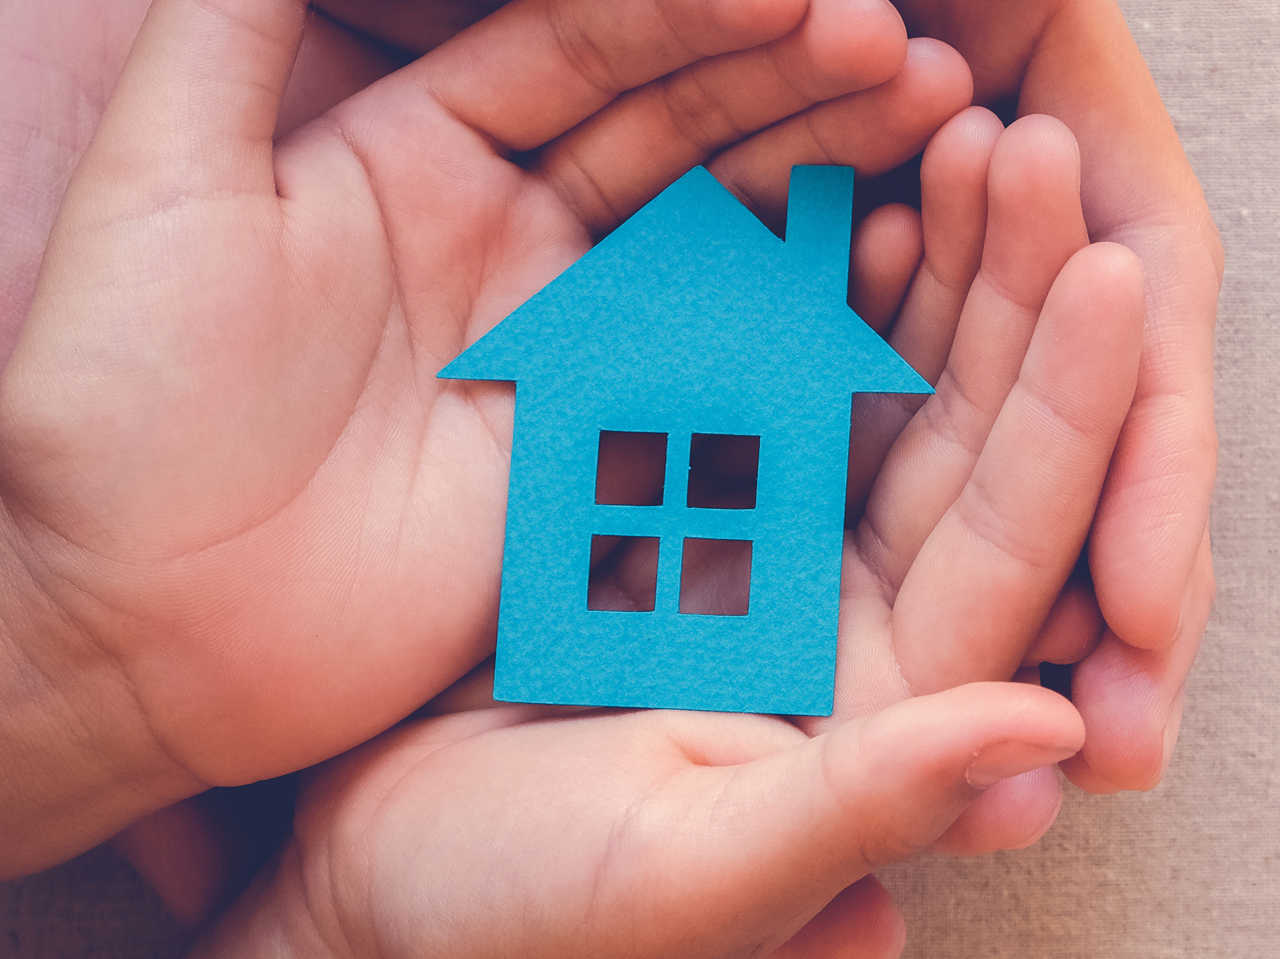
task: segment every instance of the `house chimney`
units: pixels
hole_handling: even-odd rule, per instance
[[[807,279],[824,289],[838,290],[841,301],[847,297],[851,230],[854,171],[850,166],[798,166],[793,167],[790,181],[785,229],[785,245]]]

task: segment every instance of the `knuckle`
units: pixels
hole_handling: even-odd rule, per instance
[[[663,102],[672,126],[680,137],[693,145],[704,154],[743,138],[751,131],[738,123],[724,104],[706,89],[697,70],[685,70],[669,76],[662,83]]]

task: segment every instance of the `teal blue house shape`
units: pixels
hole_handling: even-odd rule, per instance
[[[841,167],[795,167],[790,186],[784,243],[701,167],[682,177],[442,370],[441,378],[514,381],[517,388],[498,632],[495,697],[505,701],[827,715],[832,710],[851,402],[854,392],[927,393],[932,389],[846,305],[854,171]],[[650,601],[637,609],[590,608],[591,546],[602,537],[630,537],[655,563]],[[724,509],[697,499],[691,449],[716,438],[732,438],[754,463],[754,499]],[[748,585],[743,608],[702,611],[680,599],[691,556],[724,547]],[[638,504],[602,495],[597,475],[603,444],[635,439],[655,463],[652,487]]]

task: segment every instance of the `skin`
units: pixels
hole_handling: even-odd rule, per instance
[[[1085,216],[1092,237],[1121,241],[1139,253],[1147,270],[1149,319],[1139,391],[1090,546],[1088,566],[1081,565],[1047,624],[1037,655],[1055,662],[1078,662],[1073,694],[1093,729],[1088,750],[1066,770],[1083,787],[1100,791],[1154,786],[1168,761],[1176,735],[1183,682],[1199,642],[1214,586],[1203,521],[1214,467],[1210,364],[1212,323],[1221,271],[1221,249],[1206,206],[1147,72],[1116,7],[1104,0],[1043,0],[1019,4],[933,1],[899,5],[912,31],[945,39],[962,52],[975,71],[976,97],[981,103],[1017,95],[1022,112],[1043,112],[1063,118],[1081,143]],[[21,326],[53,214],[118,76],[147,4],[141,0],[61,0],[46,5],[6,4],[0,68],[7,72],[0,131],[7,145],[0,168],[6,196],[24,198],[2,207],[5,281],[0,287],[0,346],[7,352]],[[492,9],[492,4],[330,3],[312,21],[278,121],[282,130],[292,129],[396,66],[406,54],[429,49]],[[347,24],[389,45],[376,47],[343,29]]]
[[[1018,684],[979,684],[916,699],[812,739],[779,718],[660,711],[579,715],[530,721],[527,706],[483,710],[409,724],[327,766],[303,791],[293,839],[273,866],[194,952],[197,957],[495,956],[566,957],[876,957],[897,955],[903,935],[868,872],[880,864],[913,854],[931,842],[990,780],[1042,765],[1075,749],[1084,731],[1071,705],[1054,693]]]
[[[629,211],[645,199],[659,186],[637,186],[634,178],[626,175],[627,171],[615,178],[616,183],[604,178],[604,190],[597,192],[595,188],[599,186],[592,177],[574,182],[574,178],[580,178],[584,168],[590,172],[593,162],[600,166],[605,157],[616,154],[620,144],[626,144],[629,130],[634,136],[635,125],[628,125],[626,110],[620,109],[610,114],[601,114],[599,118],[591,122],[580,124],[576,132],[560,138],[557,142],[543,149],[531,167],[532,171],[545,177],[557,185],[557,192],[568,197],[579,228],[589,237],[606,230],[617,216]],[[774,141],[770,143],[770,137],[765,137],[751,149],[740,151],[734,162],[739,163],[739,169],[749,174],[753,170],[762,169],[771,163],[776,168],[789,158],[785,150],[780,154],[776,152],[779,145],[788,146],[792,162],[800,162],[801,155],[810,155],[817,146],[830,151],[830,138],[821,138],[826,142],[818,143],[806,143],[803,129],[809,123],[791,128],[791,133],[774,134]],[[754,177],[744,174],[735,181],[731,175],[733,171],[728,166],[722,166],[718,171],[740,193],[752,201],[758,211],[768,219],[771,212],[776,217],[780,204],[779,184],[785,184],[785,179],[776,175]],[[223,778],[213,777],[208,778],[184,776],[188,763],[185,758],[179,758],[177,772],[172,768],[160,771],[151,770],[155,781],[163,784],[162,788],[151,793],[144,801],[154,802],[156,792],[184,792],[191,790],[191,778],[201,782],[216,782],[237,781],[241,776],[234,774]],[[109,690],[115,685],[120,685],[120,678],[107,667],[88,669],[78,674],[75,681],[62,684],[63,688],[50,695],[50,699],[69,698],[64,690],[71,688],[82,694],[88,691],[91,695],[104,688]],[[145,743],[148,737],[163,740],[167,737],[157,737],[151,729],[139,729],[135,727],[150,726],[150,714],[156,710],[144,710],[148,715],[141,724],[128,708],[122,707],[117,711],[108,698],[107,705],[100,707],[101,713],[92,718],[96,720],[116,718],[123,721],[117,724],[121,727],[133,722],[138,739]],[[42,609],[40,605],[47,597],[41,594],[38,598],[35,611],[29,614],[26,621],[15,615],[11,627],[15,633],[36,624],[46,628],[50,621],[62,619],[65,612],[63,603],[55,602]],[[685,165],[717,149],[716,144],[721,141],[679,144],[683,149],[672,151],[667,160],[673,170],[681,163]],[[132,751],[126,749],[121,765],[103,771],[108,777],[119,774],[121,766],[132,769],[154,767],[154,757],[145,755],[147,749],[142,748]],[[651,101],[657,97],[651,92],[641,91],[636,95],[622,98],[627,102],[618,105],[643,114],[647,96]],[[30,555],[18,556],[10,567],[13,579],[21,583],[25,574],[31,572],[32,564]],[[885,164],[892,165],[893,157],[860,156],[849,158],[856,161],[860,160],[860,167],[865,170],[883,169]],[[136,649],[134,639],[131,635],[126,660],[147,659],[146,642],[139,644],[143,649]],[[96,644],[97,636],[91,637],[91,642],[86,642],[86,637],[80,635],[82,662],[93,662],[92,650],[85,649]],[[308,112],[302,109],[290,119],[285,110],[277,119],[277,125],[286,126],[295,124]],[[61,577],[66,568],[56,562],[40,572]],[[839,129],[833,112],[828,118],[825,129]],[[384,58],[384,65],[394,61],[394,57],[385,51],[374,51]],[[749,64],[750,56],[744,56],[735,67],[739,71]],[[37,671],[50,665],[50,661],[36,656],[41,661],[34,665]],[[241,680],[232,669],[228,683],[238,685]],[[67,544],[63,532],[58,532],[55,538],[65,540],[57,546],[62,551]],[[120,657],[120,651],[108,645],[109,658]],[[734,84],[726,84],[725,91],[739,88],[741,72]],[[201,717],[193,720],[189,714],[180,721],[199,724]],[[839,153],[838,159],[843,159],[850,149],[846,146]],[[938,343],[948,342],[947,337],[935,333]],[[136,682],[130,670],[125,670],[130,684]],[[209,736],[215,740],[224,733],[214,730]],[[140,543],[132,542],[127,544],[130,551],[136,549]],[[885,111],[885,115],[898,115],[902,111]],[[1118,721],[1122,727],[1125,718],[1122,714],[1113,724]],[[86,543],[73,543],[74,547],[83,549]],[[804,104],[792,104],[790,109],[799,109]],[[136,584],[130,584],[125,591],[137,589]],[[914,144],[922,142],[921,136],[917,133]],[[704,86],[705,78],[700,76],[698,86]],[[21,791],[29,792],[29,786],[23,783]],[[47,594],[48,590],[40,586],[38,593]],[[741,119],[735,118],[730,127],[735,127]],[[197,703],[192,712],[198,715],[200,711]],[[332,89],[326,95],[330,98],[336,95]],[[93,825],[100,831],[103,827],[100,822]],[[76,558],[72,557],[72,568],[77,566]],[[760,125],[760,118],[755,118],[750,121]],[[839,82],[827,89],[839,89]],[[43,525],[45,519],[39,518],[36,524]],[[459,673],[459,667],[453,666],[453,673]],[[141,686],[145,692],[147,685],[145,679]],[[591,184],[592,190],[584,189],[585,184]],[[910,329],[910,324],[900,324],[905,329]],[[830,30],[822,30],[823,35],[829,35]],[[778,110],[784,110],[788,105],[778,106]],[[827,92],[822,89],[815,89],[815,93]],[[521,146],[518,137],[513,145]],[[158,711],[163,715],[166,711],[163,707]],[[190,575],[192,571],[188,569],[183,575]],[[108,530],[106,539],[113,538]],[[90,599],[91,606],[95,599],[101,599],[97,597]],[[489,316],[490,322],[498,317]],[[849,82],[847,76],[840,81]],[[564,180],[557,180],[557,176],[563,176]],[[757,160],[752,160],[753,150]],[[543,264],[542,268],[545,272],[548,268]],[[435,680],[438,686],[443,680]],[[215,667],[214,675],[220,674]],[[215,650],[214,661],[218,658]],[[176,512],[184,512],[180,507]],[[1169,677],[1161,676],[1162,681]],[[101,752],[95,748],[95,754]],[[360,82],[357,78],[352,83]],[[126,617],[133,614],[126,612]],[[255,758],[253,762],[262,761]],[[24,657],[18,656],[19,661]]]
[[[458,679],[491,651],[510,431],[511,388],[437,382],[437,369],[585,250],[596,232],[716,148],[711,119],[730,143],[824,98],[896,77],[848,106],[875,119],[889,112],[905,119],[862,158],[864,169],[887,169],[916,151],[968,93],[964,65],[945,46],[922,40],[908,59],[901,24],[891,7],[873,6],[833,49],[827,8],[690,4],[657,21],[643,1],[602,18],[590,3],[556,9],[607,62],[588,66],[569,58],[538,4],[515,5],[274,144],[277,110],[303,26],[303,8],[288,2],[212,8],[171,0],[153,6],[99,129],[66,193],[21,339],[0,382],[0,424],[10,606],[6,703],[24,722],[9,726],[4,748],[31,777],[6,776],[5,864],[15,873],[41,867],[97,842],[148,812],[209,786],[245,783],[313,764],[374,736]],[[844,113],[798,119],[797,150]],[[617,143],[653,132],[657,149],[616,159]],[[706,113],[697,140],[671,129],[672,117]],[[720,90],[748,93],[743,101],[698,100]],[[791,165],[783,152],[769,168],[780,178]],[[133,264],[128,284],[118,282],[121,258]]]
[[[1063,769],[1076,784],[1095,792],[1152,788],[1159,782],[1172,754],[1182,710],[1182,688],[1203,634],[1214,590],[1207,522],[1217,451],[1212,402],[1212,337],[1224,255],[1208,207],[1148,71],[1116,5],[1106,0],[1046,0],[1029,3],[963,3],[958,0],[905,0],[898,4],[911,31],[947,40],[965,56],[974,71],[975,97],[980,103],[1016,95],[1019,114],[1042,113],[1058,117],[1071,129],[1081,147],[1081,199],[1090,238],[1123,243],[1142,259],[1146,277],[1147,318],[1138,386],[1090,535],[1085,573],[1072,582],[1046,629],[1043,649],[1057,662],[1076,662],[1072,695],[1090,730],[1087,746]]]
[[[529,797],[531,807],[542,811],[519,829],[534,844],[514,861],[536,860],[536,849],[562,830],[566,816],[585,825],[581,812],[550,800],[563,795],[564,764],[580,762],[579,756],[608,754],[623,757],[619,770],[595,763],[584,789],[569,792],[574,802],[592,811],[592,824],[566,850],[573,864],[561,873],[563,889],[540,879],[536,871],[522,873],[509,896],[498,897],[498,910],[486,924],[449,906],[433,914],[444,930],[439,947],[447,952],[503,950],[511,941],[529,941],[549,954],[563,954],[570,941],[589,954],[617,952],[619,935],[628,937],[637,920],[660,933],[658,941],[633,944],[639,952],[668,951],[672,936],[693,955],[762,953],[781,946],[818,914],[834,922],[864,913],[875,886],[863,885],[870,892],[843,900],[848,905],[834,913],[827,910],[842,889],[860,881],[875,865],[931,842],[976,796],[975,787],[1021,774],[1067,757],[1080,743],[1081,728],[1073,709],[1054,694],[1018,687],[972,688],[941,698],[910,699],[909,704],[878,713],[874,723],[851,722],[809,739],[805,732],[779,720],[711,715],[667,718],[669,714],[587,717],[512,726],[511,736],[482,732],[462,739],[456,754],[441,754],[442,768],[460,777],[435,794],[440,776],[420,766],[415,756],[404,776],[377,763],[363,767],[358,754],[313,784],[303,796],[299,836],[310,835],[308,810],[314,801],[314,845],[321,853],[298,852],[305,873],[308,856],[320,855],[324,872],[339,879],[330,895],[331,924],[324,913],[307,912],[318,921],[315,933],[329,949],[356,935],[356,949],[363,952],[359,931],[363,923],[381,951],[416,951],[422,946],[423,930],[403,927],[404,915],[418,915],[421,905],[410,902],[405,914],[394,910],[396,896],[372,896],[392,911],[353,912],[342,891],[381,888],[386,875],[401,876],[403,871],[379,846],[367,852],[333,839],[331,829],[346,832],[340,811],[347,807],[325,803],[326,783],[342,792],[345,768],[350,779],[380,783],[407,781],[405,775],[427,784],[442,814],[426,820],[439,823],[446,809],[466,810],[472,825],[450,836],[469,847],[473,830],[489,830],[492,814],[477,802],[477,793],[494,797],[508,810],[507,794],[496,788],[495,776]],[[114,275],[114,263],[122,249],[149,237],[154,218],[179,215],[213,220],[198,232],[205,251],[221,220],[219,204],[249,202],[248,209],[226,219],[229,236],[243,244],[246,220],[251,227],[260,203],[272,217],[305,215],[307,159],[328,174],[311,188],[319,191],[316,203],[330,215],[341,206],[330,191],[335,183],[349,197],[359,181],[345,181],[341,175],[351,147],[341,123],[351,113],[347,123],[358,124],[363,108],[377,116],[388,110],[402,136],[413,127],[393,109],[399,83],[387,82],[364,97],[373,105],[366,108],[358,97],[273,149],[270,140],[274,117],[263,117],[256,127],[257,142],[267,145],[262,159],[269,165],[265,183],[256,178],[242,148],[220,157],[202,135],[199,149],[178,158],[136,156],[152,139],[152,126],[170,98],[186,110],[203,99],[181,85],[205,80],[199,68],[190,73],[194,58],[175,41],[193,35],[203,47],[216,40],[261,44],[267,23],[238,28],[235,20],[223,20],[209,36],[202,18],[205,14],[175,1],[155,7],[97,139],[87,155],[55,231],[35,307],[2,383],[5,434],[14,452],[11,462],[34,469],[15,501],[31,521],[27,569],[58,563],[57,576],[46,584],[107,569],[120,570],[97,587],[120,590],[104,613],[92,604],[77,605],[75,619],[102,617],[96,636],[128,605],[119,600],[135,576],[196,573],[182,578],[183,591],[216,587],[218,573],[227,576],[246,567],[260,579],[264,564],[281,561],[271,551],[275,537],[259,540],[260,530],[281,524],[289,561],[314,552],[288,542],[290,537],[316,535],[316,520],[294,524],[290,512],[298,502],[298,492],[282,498],[284,505],[249,524],[246,533],[216,535],[206,546],[209,526],[227,504],[223,490],[204,491],[206,480],[228,481],[217,474],[226,469],[238,486],[249,488],[258,474],[245,454],[273,418],[257,413],[238,433],[235,446],[240,455],[228,460],[211,454],[207,436],[193,453],[201,454],[198,481],[156,483],[157,471],[173,470],[184,439],[176,433],[157,446],[150,439],[156,430],[164,430],[175,402],[139,404],[129,393],[163,388],[177,380],[177,397],[197,402],[182,418],[188,429],[211,410],[223,430],[244,406],[223,378],[205,394],[197,388],[209,375],[206,364],[218,357],[217,345],[243,337],[252,345],[263,344],[261,326],[281,323],[286,337],[291,325],[279,317],[256,316],[251,328],[238,330],[233,312],[220,313],[211,342],[204,332],[209,325],[163,307],[174,294],[164,288],[174,272],[165,270],[152,282],[120,290],[118,283],[94,283],[94,270],[84,268],[98,256],[105,276]],[[1068,571],[1091,512],[1124,411],[1128,408],[1137,371],[1142,306],[1140,271],[1132,256],[1113,244],[1082,248],[1078,230],[1079,209],[1074,188],[1076,169],[1072,138],[1054,121],[1032,118],[992,143],[986,180],[990,214],[981,244],[983,253],[966,305],[985,288],[981,281],[1026,272],[1050,279],[1058,272],[1058,263],[1042,263],[1047,258],[1034,241],[1043,220],[1020,215],[1019,191],[1045,166],[1041,184],[1058,204],[1047,212],[1066,214],[1047,221],[1061,223],[1047,248],[1074,254],[1053,287],[1032,288],[1040,307],[1019,327],[1027,335],[1006,337],[998,354],[1014,373],[1007,384],[996,383],[991,394],[996,415],[977,438],[986,459],[997,458],[1028,443],[1064,444],[1035,414],[1048,412],[1051,421],[1072,424],[1055,469],[1034,471],[1033,482],[1012,474],[1001,479],[1025,496],[1030,488],[1043,498],[1068,504],[1065,531],[1042,525],[1045,556],[1066,556],[1058,565]],[[686,890],[677,887],[650,903],[634,895],[631,876],[696,874],[683,864],[681,846],[640,839],[634,853],[623,852],[622,879],[584,938],[581,920],[575,918],[588,904],[595,905],[594,887],[588,878],[599,874],[600,859],[609,850],[614,818],[643,801],[661,823],[696,822],[738,788],[754,797],[764,783],[783,790],[782,803],[764,811],[777,833],[761,850],[790,864],[790,873],[800,885],[783,897],[775,887],[734,887],[742,872],[732,867],[745,835],[769,839],[751,821],[733,815],[723,836],[723,848],[732,852],[719,879],[715,870],[703,874]],[[479,449],[503,432],[509,434],[509,391],[468,389],[419,376],[415,359],[423,357],[429,371],[438,368],[439,359],[428,352],[396,351],[403,377],[376,375],[388,335],[386,310],[368,311],[373,333],[367,335],[373,352],[370,366],[360,369],[359,393],[339,406],[345,418],[336,433],[360,435],[382,424],[383,434],[373,451],[380,455],[398,431],[383,419],[397,404],[390,399],[375,403],[363,398],[370,391],[402,389],[431,411],[449,399],[434,393],[423,403],[422,383],[455,401],[446,407],[453,419],[444,432],[453,437],[478,418],[484,427]],[[896,667],[895,645],[920,643],[950,618],[926,591],[913,591],[909,582],[897,587],[893,598],[883,592],[860,595],[858,566],[873,566],[864,556],[851,557],[846,610],[881,609],[879,629],[848,633],[855,641],[872,642],[865,656],[873,681],[884,670]],[[798,160],[816,146],[815,130],[821,130],[827,117],[848,118],[849,110],[865,109],[875,119],[913,81],[910,67],[886,86],[858,100],[856,107],[807,117],[789,130],[774,126],[764,143],[745,142],[719,156],[712,169],[732,182],[750,182],[749,172],[788,144]],[[118,307],[119,323],[132,326],[148,318],[159,341],[184,345],[195,336],[200,349],[183,348],[165,354],[165,363],[157,367],[151,357],[151,337],[126,337],[127,343],[148,345],[142,355],[124,355],[122,369],[110,355],[102,355],[102,366],[80,365],[60,377],[63,344],[68,338],[85,345],[91,333],[109,342],[119,333],[102,320],[118,292],[126,301]],[[356,307],[340,311],[345,324],[333,331],[319,330],[314,338],[340,344],[340,354],[307,357],[307,365],[332,363],[321,370],[329,394],[342,399],[341,362],[358,355],[355,324],[361,313]],[[805,831],[810,843],[827,845],[833,826],[847,818],[863,827],[839,854],[815,871],[810,857],[799,857],[793,842],[795,823],[814,823]],[[982,488],[986,474],[981,461],[965,465],[972,475],[946,472],[960,489],[956,502],[937,518],[942,554],[956,552],[948,536],[947,518],[958,515],[962,533],[969,515],[982,515],[982,505],[965,512],[965,493]],[[522,718],[518,710],[485,710],[478,720],[465,717],[411,726],[381,743],[393,761],[403,741],[412,754],[417,732]],[[273,353],[260,379],[249,378],[248,386],[265,392],[254,411],[267,402],[286,405],[293,391],[288,368]],[[228,730],[205,725],[200,738],[174,739],[166,751],[173,756],[177,747],[225,764],[233,751],[227,748]],[[88,378],[110,376],[113,389],[101,392],[124,399],[130,414],[103,417],[102,402],[67,396],[65,391],[80,391]],[[970,350],[989,350],[980,336],[965,336],[973,322],[961,309],[946,370],[960,364]],[[403,848],[404,832],[398,815],[349,827],[370,839],[382,834],[390,848]],[[912,641],[910,626],[900,631],[884,613],[903,615],[917,603],[934,608],[939,623],[917,626],[919,637]],[[272,89],[262,76],[250,73],[241,88],[251,90],[240,117],[223,110],[217,116],[234,124],[254,119],[254,98]],[[114,513],[112,506],[124,514],[104,538],[99,527],[74,536],[76,510],[67,508],[79,498],[85,514],[96,516],[98,524]],[[885,469],[871,497],[905,495],[909,501],[912,474]],[[1035,603],[1037,583],[1050,602],[1062,583],[1053,581],[1053,568],[1039,563],[1029,585],[1020,589],[1028,603]],[[333,576],[322,571],[302,578],[323,580],[326,590],[287,608],[287,620],[301,616],[332,593]],[[279,432],[272,437],[270,475],[284,472],[291,458],[304,459],[305,450],[290,452]],[[547,924],[530,928],[522,919],[528,897],[545,895],[549,910]],[[960,566],[983,559],[989,543],[980,537],[960,537],[961,553],[955,558]],[[1018,496],[995,495],[990,503],[998,509],[986,522],[1000,520],[1003,510],[1026,508]],[[989,114],[967,114],[950,128],[963,134],[970,123],[994,132]],[[214,291],[239,289],[197,286],[189,300],[193,311],[216,297]],[[1103,337],[1090,334],[1091,319],[1105,312],[1118,318]],[[242,347],[235,370],[240,376],[253,372],[260,358]],[[432,804],[411,790],[402,803],[420,822],[422,809]],[[325,449],[319,465],[351,463],[352,451]],[[136,593],[131,602],[151,603],[168,592],[152,583]],[[58,548],[36,557],[34,547],[58,524]],[[95,433],[115,424],[127,432],[104,440],[83,432],[87,414]],[[132,420],[143,408],[157,419],[142,435],[133,432]],[[878,691],[855,678],[841,684],[863,700]],[[917,558],[899,557],[912,570],[933,554],[930,544],[916,545]],[[348,239],[361,220],[358,203],[353,221],[338,216],[341,239]],[[711,897],[730,911],[688,910],[688,903]],[[362,296],[379,293],[365,269],[355,271]],[[322,493],[330,482],[316,466],[305,485]],[[898,836],[897,822],[882,821],[908,813],[916,831]],[[138,211],[138,194],[154,188],[160,200],[146,210]],[[125,213],[103,218],[102,198],[113,196]],[[305,304],[307,322],[323,322],[325,304]],[[886,769],[904,776],[901,786],[883,795]],[[230,547],[232,563],[205,565],[203,554],[215,555]],[[216,62],[256,69],[260,61],[219,56]],[[237,191],[227,187],[221,177],[241,175],[251,178]],[[374,861],[382,865],[371,874],[350,873],[355,864]],[[183,225],[163,231],[166,257]],[[404,470],[411,478],[420,471],[421,446]],[[413,326],[414,310],[392,311],[392,319]],[[171,176],[181,182],[189,199],[175,203]],[[368,153],[355,165],[362,176],[377,166]],[[396,461],[374,458],[379,476],[392,472]],[[796,793],[797,771],[806,770],[813,785]],[[511,779],[511,758],[525,756],[525,770]],[[374,808],[393,811],[398,801],[374,797]],[[308,429],[293,424],[284,436],[308,439]],[[392,80],[417,80],[410,90],[416,97],[424,82],[404,72]],[[290,275],[305,265],[286,263],[270,275]],[[490,869],[477,857],[475,882],[482,882]],[[402,203],[413,198],[404,185],[389,195]],[[371,423],[357,418],[367,402],[377,415]],[[70,487],[43,501],[57,478]],[[341,515],[342,507],[322,501],[320,513]],[[202,687],[194,684],[185,691],[188,709]],[[905,743],[920,750],[916,757],[903,764]],[[181,501],[167,507],[159,496],[166,489]],[[93,322],[81,322],[83,304],[92,303]],[[939,393],[934,404],[944,406],[938,416],[946,422],[946,393]],[[395,247],[394,218],[381,225]],[[413,527],[401,518],[396,537],[402,540]],[[131,440],[132,456],[118,457],[118,445]],[[438,68],[444,57],[427,59],[420,63],[422,69]],[[737,914],[755,917],[751,926],[729,921]],[[343,606],[357,602],[358,591],[345,590]],[[356,485],[348,478],[333,485],[344,493]],[[949,330],[953,320],[946,316],[928,318]],[[325,850],[335,849],[344,857],[330,865]],[[295,156],[303,168],[291,172],[286,157]],[[312,429],[320,430],[324,419],[314,409]],[[581,152],[565,150],[566,138],[555,147],[575,159]],[[96,458],[89,465],[74,465],[87,452]],[[602,792],[613,800],[600,805],[591,798]],[[628,99],[619,106],[632,110],[641,98]],[[435,494],[445,477],[436,477],[428,493]],[[428,848],[418,868],[438,855]],[[130,112],[130,97],[139,98],[138,114]],[[145,131],[134,127],[137,115],[147,120]],[[157,75],[167,82],[149,85],[144,78]],[[347,683],[353,682],[354,663],[347,662]],[[191,123],[200,134],[212,120]],[[424,322],[424,338],[440,334]],[[186,270],[178,270],[176,282],[189,282]],[[398,290],[398,299],[411,300],[411,290]],[[918,503],[904,502],[903,512],[913,513]],[[180,678],[167,663],[166,680]],[[136,623],[127,641],[137,647]],[[252,144],[255,127],[240,135]],[[241,918],[250,933],[254,914]],[[106,563],[116,551],[129,558]],[[945,58],[945,51],[926,46],[931,54]],[[251,500],[234,506],[244,511],[255,505]],[[713,775],[705,767],[732,767]],[[466,458],[474,463],[475,447],[466,449]],[[268,599],[280,603],[279,585]],[[203,668],[201,682],[207,684],[212,674]],[[473,489],[482,474],[469,473]],[[398,599],[410,602],[418,587]],[[67,279],[58,278],[63,256]],[[425,310],[421,319],[443,319]],[[271,605],[253,610],[255,620]],[[216,623],[218,636],[232,632]],[[707,738],[716,749],[698,748]],[[273,625],[280,628],[287,624],[281,615]],[[201,264],[191,261],[197,280]],[[585,742],[574,732],[586,728]],[[262,299],[262,290],[253,290],[255,300]],[[897,325],[909,330],[906,316]],[[141,485],[142,502],[133,501]],[[303,203],[296,213],[288,204]],[[122,469],[129,475],[111,480]],[[816,822],[804,809],[813,807]],[[377,250],[371,234],[365,241]],[[356,903],[371,897],[358,893]],[[840,798],[831,803],[829,789]],[[133,373],[139,363],[145,375]]]
[[[1067,124],[1081,147],[1084,218],[1091,238],[1122,243],[1138,254],[1146,270],[1148,315],[1139,385],[1082,565],[1045,628],[1040,660],[1076,664],[1072,694],[1092,732],[1086,750],[1063,769],[1077,785],[1094,792],[1154,788],[1171,758],[1181,715],[1182,689],[1204,632],[1214,591],[1207,518],[1218,452],[1212,405],[1212,337],[1224,255],[1210,212],[1145,64],[1114,0],[899,0],[897,5],[912,36],[938,37],[959,50],[973,70],[975,102],[989,104],[1015,98],[1019,116],[1042,112]],[[326,9],[379,37],[408,36],[410,45],[428,43],[433,36],[403,5],[391,3],[382,9],[345,0],[326,0]]]

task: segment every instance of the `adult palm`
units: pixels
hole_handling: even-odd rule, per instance
[[[1084,751],[1063,768],[1076,783],[1095,791],[1148,788],[1158,783],[1171,755],[1180,722],[1183,685],[1203,634],[1214,589],[1206,519],[1217,459],[1212,400],[1212,335],[1224,255],[1207,204],[1116,0],[895,0],[911,33],[943,39],[964,55],[973,72],[977,103],[1016,97],[1018,113],[1055,115],[1073,131],[1081,151],[1081,197],[1091,238],[1124,243],[1142,259],[1147,279],[1147,321],[1137,393],[1120,440],[1088,548],[1088,571],[1068,588],[1049,626],[1057,662],[1076,662],[1072,696],[1091,731]]]
[[[6,735],[14,760],[5,848],[9,871],[35,868],[99,840],[144,813],[211,784],[241,783],[305,766],[373,736],[453,681],[489,651],[498,584],[511,402],[509,387],[440,384],[433,375],[447,360],[584,251],[598,234],[711,151],[828,98],[880,83],[902,67],[906,41],[896,14],[876,3],[854,12],[785,1],[723,7],[691,1],[657,16],[652,4],[517,3],[274,145],[277,110],[301,33],[305,5],[293,0],[156,0],[58,217],[27,324],[3,378],[0,416],[8,573],[27,603],[11,605],[7,653],[26,682]],[[874,172],[910,156],[967,97],[967,73],[954,53],[930,42],[916,45],[895,79],[826,114],[820,105],[746,150],[776,180],[831,127],[881,130],[850,157]],[[769,194],[771,182],[732,183],[745,194]]]

